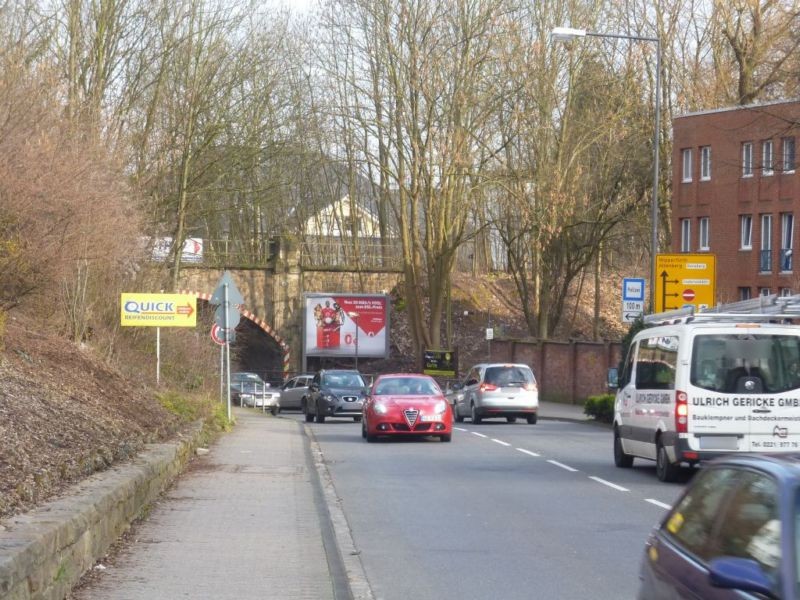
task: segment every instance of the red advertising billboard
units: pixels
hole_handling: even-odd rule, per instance
[[[389,339],[389,320],[387,296],[383,295],[355,294],[333,294],[305,294],[304,329],[304,351],[306,356],[338,356],[388,357]]]

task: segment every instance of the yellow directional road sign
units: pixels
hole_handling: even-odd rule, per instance
[[[180,294],[122,293],[121,298],[121,326],[178,327],[196,327],[196,297]]]
[[[700,254],[657,254],[656,263],[654,297],[654,313],[681,308],[688,305],[693,305],[698,308],[706,308],[715,306],[716,282],[716,255],[704,253]]]

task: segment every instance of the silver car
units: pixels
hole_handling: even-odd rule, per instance
[[[504,417],[511,424],[519,417],[524,417],[529,424],[536,424],[538,414],[538,389],[534,375],[530,367],[524,364],[493,363],[491,364],[478,364],[471,368],[463,383],[454,385],[452,393],[454,417],[456,421],[463,422],[465,417],[470,417],[473,423],[478,424],[485,418]]]
[[[300,410],[302,406],[302,400],[307,396],[310,383],[313,378],[313,374],[302,374],[291,378],[284,383],[281,388],[281,406],[282,410],[289,409]]]

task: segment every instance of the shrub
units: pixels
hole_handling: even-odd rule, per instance
[[[604,394],[596,396],[591,396],[585,401],[584,408],[584,413],[598,421],[608,423],[613,422],[614,412],[614,404],[615,396],[612,394]]]

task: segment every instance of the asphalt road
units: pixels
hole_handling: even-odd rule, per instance
[[[494,598],[512,599],[558,598],[562,600],[590,598],[594,600],[634,598],[638,587],[638,570],[647,534],[681,492],[683,484],[664,484],[656,480],[653,463],[639,460],[630,471],[613,467],[610,430],[590,424],[541,420],[536,426],[487,421],[480,425],[458,424],[451,444],[432,439],[367,443],[360,437],[360,425],[348,420],[329,419],[325,424],[310,424],[324,455],[375,597],[380,600],[460,598],[464,600]]]

